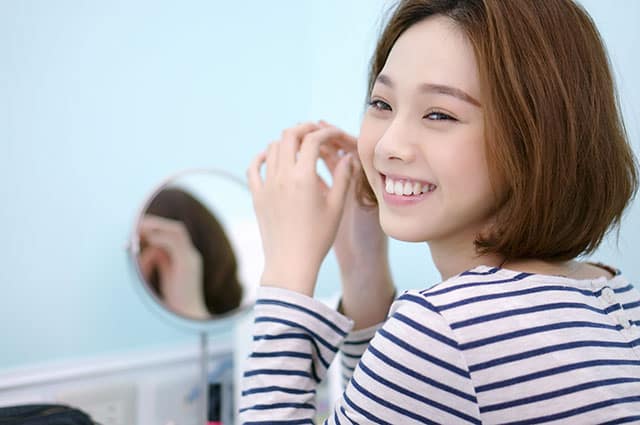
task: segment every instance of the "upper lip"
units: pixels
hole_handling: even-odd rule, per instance
[[[404,181],[417,182],[423,184],[421,185],[426,185],[435,184],[431,182],[426,180],[414,178],[411,177],[398,175],[394,174],[390,174],[380,173],[383,178],[388,177],[395,181],[403,180]]]

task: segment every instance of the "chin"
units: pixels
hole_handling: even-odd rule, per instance
[[[401,223],[396,220],[386,220],[382,217],[380,217],[381,228],[386,235],[394,239],[405,242],[425,242],[430,239],[430,235],[423,228],[416,231],[416,227],[407,221]]]

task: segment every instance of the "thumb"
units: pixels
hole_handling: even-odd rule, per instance
[[[350,153],[341,158],[336,167],[333,184],[328,196],[330,204],[341,209],[344,204],[352,178],[353,172],[353,161],[352,154]]]

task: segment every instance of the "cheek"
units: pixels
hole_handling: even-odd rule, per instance
[[[492,197],[492,193],[489,176],[489,170],[483,142],[474,136],[460,142],[455,148],[440,153],[440,164],[446,164],[446,167],[440,167],[441,174],[444,178],[443,183],[447,184],[449,189],[459,194],[463,193],[468,194],[470,198],[480,198],[489,199]]]
[[[382,135],[376,123],[365,115],[361,124],[360,132],[357,145],[358,154],[366,173],[368,174],[372,171],[375,148]]]

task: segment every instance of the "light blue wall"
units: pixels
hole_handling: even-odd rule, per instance
[[[5,295],[0,298],[0,370],[55,360],[75,358],[194,341],[194,337],[160,319],[147,308],[135,286],[123,248],[140,202],[158,181],[176,170],[196,166],[221,167],[242,175],[251,157],[286,126],[307,119],[327,119],[357,134],[364,99],[366,67],[387,0],[295,0],[226,2],[203,0],[186,1],[0,0],[0,237],[0,279]],[[640,2],[584,0],[608,44],[620,86],[626,121],[636,152],[640,152],[640,57],[636,54],[639,41]],[[392,260],[395,279],[401,289],[432,285],[439,277],[429,258],[426,245],[392,243]],[[607,243],[595,257],[616,265],[637,281],[640,271],[635,247],[640,246],[640,202],[636,202],[623,225],[619,250]],[[337,289],[335,261],[330,256],[321,273],[318,295],[330,295]]]
[[[204,0],[177,1],[169,0],[0,0],[0,236],[0,280],[4,295],[0,297],[0,369],[51,361],[198,340],[149,311],[139,295],[123,249],[139,205],[153,186],[170,173],[190,166],[222,167],[243,176],[250,159],[286,126],[309,118],[310,102],[309,68],[310,56],[308,25],[310,4],[296,0],[227,2]]]

